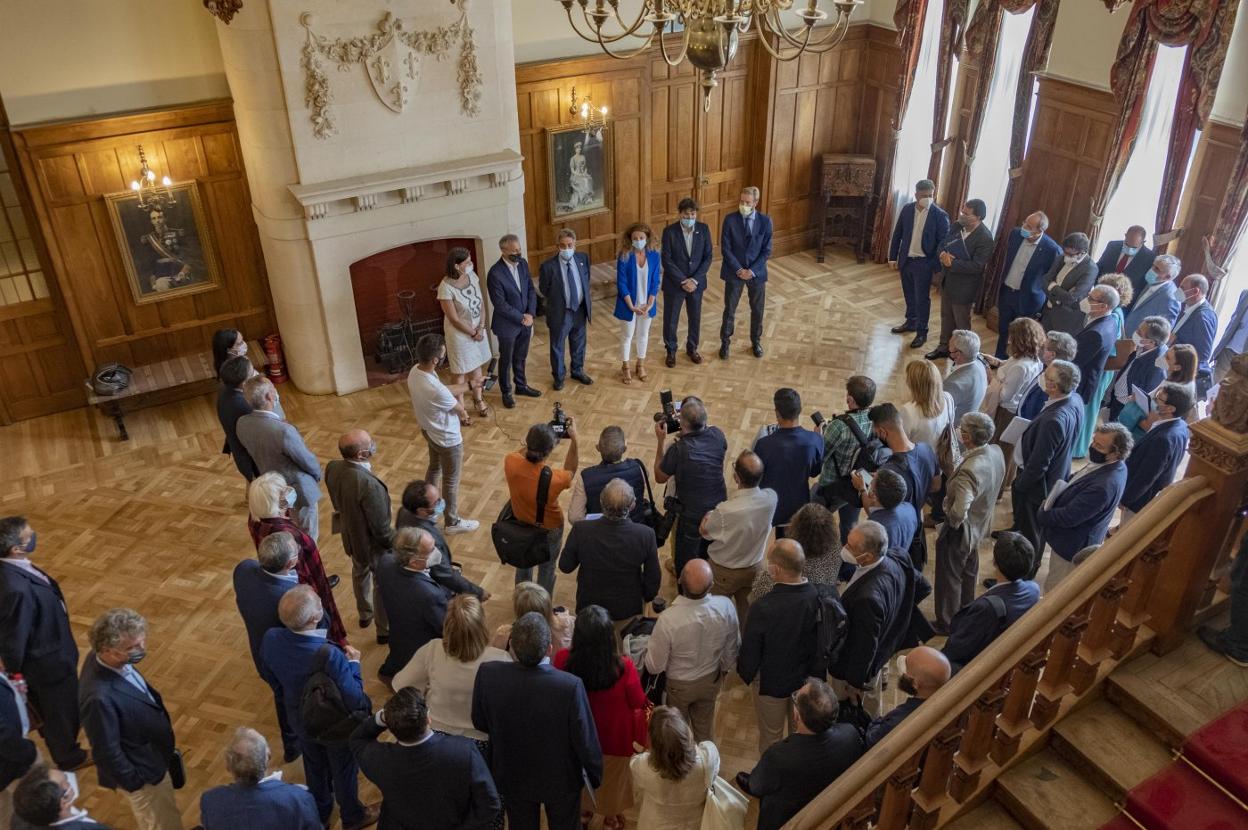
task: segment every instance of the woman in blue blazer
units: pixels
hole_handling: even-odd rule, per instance
[[[622,378],[625,384],[631,383],[630,357],[635,342],[636,358],[635,370],[637,378],[644,381],[646,377],[644,362],[646,356],[650,325],[657,312],[657,302],[661,278],[661,261],[650,227],[643,223],[635,223],[623,234],[621,250],[617,258],[617,298],[614,316],[622,322],[621,334]]]

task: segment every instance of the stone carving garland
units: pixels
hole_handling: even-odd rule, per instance
[[[406,31],[402,20],[387,11],[378,23],[374,34],[346,39],[329,39],[313,31],[314,16],[306,11],[300,18],[308,36],[302,51],[301,64],[305,74],[305,100],[310,112],[314,137],[325,139],[337,132],[330,109],[333,100],[331,88],[320,59],[332,61],[340,72],[349,72],[354,65],[362,64],[381,103],[395,112],[403,112],[409,100],[409,94],[419,81],[421,55],[431,55],[441,62],[458,43],[460,50],[457,76],[461,109],[468,116],[478,116],[483,82],[473,40],[474,32],[468,20],[466,7],[468,0],[454,0],[461,13],[459,20],[448,25],[424,31]]]

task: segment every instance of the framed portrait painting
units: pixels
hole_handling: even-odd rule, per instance
[[[105,195],[105,199],[135,304],[146,304],[214,289],[220,286],[220,271],[197,183],[191,181],[169,185],[160,198],[148,197],[149,203],[141,207],[139,194],[129,191]]]
[[[602,125],[587,129],[583,126],[548,129],[548,154],[547,163],[552,210],[551,221],[555,222],[605,212],[611,209],[611,186],[612,174],[609,127]]]

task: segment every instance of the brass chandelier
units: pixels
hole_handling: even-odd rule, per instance
[[[851,13],[864,0],[831,0],[836,18],[815,37],[816,26],[829,20],[830,15],[819,7],[820,0],[805,0],[804,7],[791,11],[801,21],[791,29],[784,25],[780,15],[793,9],[796,0],[640,0],[642,6],[631,23],[620,15],[619,0],[583,0],[556,0],[563,5],[571,27],[581,38],[598,44],[607,55],[622,59],[630,58],[651,47],[656,39],[663,59],[674,67],[686,58],[699,70],[704,97],[704,108],[710,110],[710,92],[718,85],[717,73],[725,68],[737,51],[738,37],[753,26],[759,34],[759,42],[777,60],[792,60],[806,52],[823,53],[839,45],[847,32]],[[641,45],[628,52],[615,52],[612,46],[629,37],[646,37]],[[664,31],[681,33],[680,47],[671,53],[663,36]],[[579,14],[574,13],[573,6],[579,6]]]

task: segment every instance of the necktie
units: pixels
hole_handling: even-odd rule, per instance
[[[150,702],[155,702],[145,682],[136,670],[132,666],[127,666],[124,672],[126,679],[143,693]]]
[[[1120,258],[1115,269],[1117,273],[1123,273],[1131,258],[1130,256],[1124,254]]]
[[[565,287],[565,293],[568,299],[568,308],[572,310],[578,309],[580,304],[579,290],[577,284],[578,282],[572,268],[572,263],[569,262],[564,265]]]

